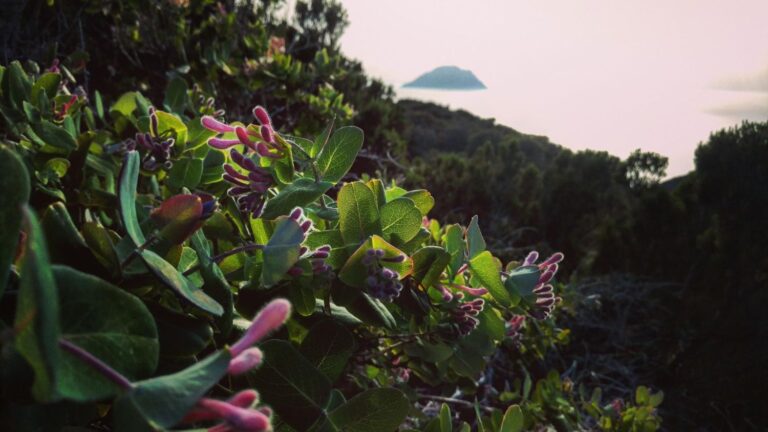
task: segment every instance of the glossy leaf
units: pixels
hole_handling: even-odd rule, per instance
[[[362,264],[362,260],[368,250],[373,249],[380,249],[384,250],[385,254],[384,258],[392,258],[397,256],[406,255],[401,251],[388,243],[381,237],[375,235],[371,237],[357,249],[347,261],[339,273],[339,279],[348,285],[355,287],[362,288],[368,275],[366,267]],[[396,272],[401,279],[410,274],[413,270],[413,260],[407,257],[403,262],[390,262],[382,261],[382,266],[390,269]]]
[[[430,192],[422,189],[410,191],[402,196],[412,200],[423,216],[427,216],[428,212],[434,207],[435,202],[434,198]]]
[[[200,272],[203,278],[204,284],[202,289],[223,307],[223,314],[215,320],[219,330],[223,336],[228,335],[232,327],[232,322],[234,315],[234,302],[231,287],[224,274],[216,262],[211,259],[211,248],[210,244],[201,231],[197,231],[191,238],[191,244],[198,257]]]
[[[449,262],[451,257],[443,248],[436,246],[427,246],[417,251],[412,257],[414,265],[413,278],[418,282],[425,287],[431,286],[438,281]]]
[[[450,254],[451,258],[449,266],[450,272],[450,276],[453,277],[464,262],[466,246],[461,227],[454,224],[446,227],[446,231],[444,239],[446,251]]]
[[[537,265],[536,265],[518,267],[509,272],[509,275],[505,281],[504,285],[511,298],[523,298],[529,301],[535,301],[535,294],[533,294],[533,290],[538,282],[541,272]]]
[[[175,189],[182,189],[180,188],[194,189],[200,183],[203,172],[203,160],[198,158],[194,159],[190,158],[183,158],[175,161],[173,166],[168,173],[167,185]]]
[[[507,408],[504,415],[500,430],[500,432],[520,432],[523,430],[524,422],[524,418],[523,413],[519,405],[512,405]]]
[[[422,217],[421,213],[412,200],[405,198],[397,198],[383,205],[380,210],[380,217],[381,229],[384,237],[390,241],[397,244],[402,244],[407,242],[413,238],[420,230]]]
[[[35,133],[46,145],[66,151],[74,150],[77,146],[75,139],[64,129],[47,120],[42,119],[39,123],[31,125]]]
[[[147,242],[140,227],[136,212],[137,190],[138,180],[140,169],[140,160],[138,151],[132,151],[127,153],[124,159],[120,174],[119,193],[120,211],[125,229],[129,236],[136,246],[140,246]]]
[[[501,281],[500,274],[500,269],[496,261],[489,251],[483,251],[470,260],[469,266],[472,272],[473,277],[480,281],[483,287],[487,288],[493,298],[503,305],[508,306],[511,304],[511,297],[505,288]]]
[[[379,212],[376,203],[376,199],[372,191],[362,182],[346,183],[339,192],[337,200],[340,215],[339,222],[340,230],[345,243],[350,244],[359,244],[369,236],[379,234],[381,234],[381,228],[379,220]]]
[[[175,115],[162,111],[157,110],[156,113],[158,120],[158,129],[159,137],[166,139],[170,137],[175,138],[175,147],[184,150],[188,140],[188,130],[185,124]]]
[[[333,183],[339,182],[352,166],[356,157],[362,146],[364,138],[363,130],[353,126],[338,128],[332,135],[327,143],[318,154],[317,159],[317,164],[322,180]]]
[[[440,410],[439,417],[440,428],[441,432],[452,432],[453,428],[452,427],[452,417],[450,407],[445,403],[443,403]]]

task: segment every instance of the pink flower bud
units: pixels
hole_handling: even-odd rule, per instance
[[[443,301],[448,302],[452,300],[453,298],[453,294],[443,285],[438,284],[436,287],[440,292],[442,296]]]
[[[227,400],[231,404],[243,408],[249,408],[258,403],[259,397],[259,393],[252,389],[248,389],[239,392]]]
[[[262,125],[272,126],[272,122],[270,117],[268,113],[265,108],[259,105],[253,109],[253,114],[257,121]]]
[[[236,129],[231,126],[221,122],[210,116],[203,116],[201,120],[201,124],[207,129],[219,133],[223,133],[232,132]]]
[[[306,233],[312,226],[312,222],[311,220],[307,220],[303,222],[302,222],[300,226],[303,232]]]
[[[246,349],[250,347],[267,335],[281,326],[289,318],[291,311],[291,306],[290,302],[284,299],[275,299],[265,306],[256,316],[248,329],[241,338],[230,349],[232,356],[236,357]]]
[[[257,410],[247,409],[235,406],[227,402],[204,398],[198,403],[201,407],[216,413],[230,426],[240,432],[265,432],[271,430],[271,423],[269,418],[261,412]]]
[[[274,133],[269,125],[262,125],[260,129],[260,132],[262,139],[268,143],[272,143],[275,141],[274,137]]]
[[[291,219],[298,221],[303,217],[303,211],[301,208],[297,207],[298,208],[293,209],[289,215]]]
[[[467,286],[461,285],[456,285],[456,287],[466,292],[471,295],[476,296],[480,296],[484,295],[488,293],[487,289],[482,287],[478,288],[472,288]]]
[[[295,266],[291,268],[287,271],[288,276],[297,277],[302,275],[303,273],[303,269],[300,267]]]
[[[553,264],[556,264],[560,262],[564,259],[564,254],[560,252],[557,252],[549,257],[547,260],[540,264],[540,267],[545,268]]]
[[[240,144],[240,140],[230,139],[211,138],[207,143],[212,147],[223,150],[223,149],[227,149]]]
[[[467,270],[468,266],[469,265],[465,263],[457,270],[457,274],[461,274],[465,272]]]
[[[240,142],[250,148],[253,148],[254,144],[251,140],[245,128],[241,127],[242,126],[238,126],[236,127],[235,128],[235,132]]]
[[[541,274],[541,275],[538,282],[542,284],[545,284],[551,281],[554,276],[554,272],[548,270]]]
[[[539,256],[539,253],[536,251],[531,251],[526,257],[523,263],[524,266],[531,265],[535,263]]]
[[[252,347],[245,350],[237,356],[233,358],[230,362],[227,372],[230,375],[240,375],[249,371],[254,368],[258,367],[261,363],[263,359],[263,352],[258,348]]]

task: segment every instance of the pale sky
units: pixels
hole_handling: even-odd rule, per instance
[[[472,70],[489,88],[479,92],[448,92],[417,90],[397,90],[400,96],[432,100],[456,108],[462,108],[527,133],[546,135],[554,142],[570,148],[606,150],[623,158],[636,148],[658,152],[670,158],[669,175],[682,174],[693,168],[693,155],[696,145],[716,129],[739,123],[741,119],[768,120],[768,0],[735,1],[685,0],[626,1],[622,0],[481,0],[469,1],[447,0],[342,0],[351,22],[341,42],[342,52],[361,61],[368,72],[397,87],[438,66],[453,65]]]

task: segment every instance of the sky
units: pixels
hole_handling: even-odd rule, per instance
[[[604,150],[623,158],[637,148],[658,152],[670,158],[669,177],[693,170],[694,149],[715,130],[735,125],[745,119],[763,121],[768,119],[768,1],[656,0],[635,1],[621,0],[472,0],[342,0],[350,22],[340,44],[345,55],[360,60],[369,74],[397,87],[398,96],[434,101],[455,108],[461,108],[527,133],[548,136],[551,141],[569,148]],[[471,70],[489,89],[471,92],[399,89],[400,85],[443,64]]]

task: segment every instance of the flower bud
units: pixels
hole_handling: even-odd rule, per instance
[[[210,138],[208,144],[212,147],[222,150],[227,149],[240,144],[240,140],[230,139]]]
[[[257,315],[252,322],[248,329],[238,341],[229,348],[234,358],[246,349],[250,347],[267,335],[281,326],[289,318],[291,311],[291,303],[284,299],[275,299],[265,306]]]
[[[268,113],[265,108],[259,105],[253,109],[253,114],[257,121],[262,125],[272,126],[272,122],[270,117]]]
[[[252,347],[245,350],[230,361],[227,372],[230,375],[240,375],[249,371],[254,368],[258,367],[261,363],[263,358],[263,352],[258,348]]]
[[[523,263],[524,266],[532,265],[536,262],[539,257],[539,253],[536,251],[531,251],[526,257]]]
[[[219,121],[213,117],[209,116],[203,116],[201,120],[201,124],[207,129],[219,133],[223,133],[234,132],[235,128]]]

